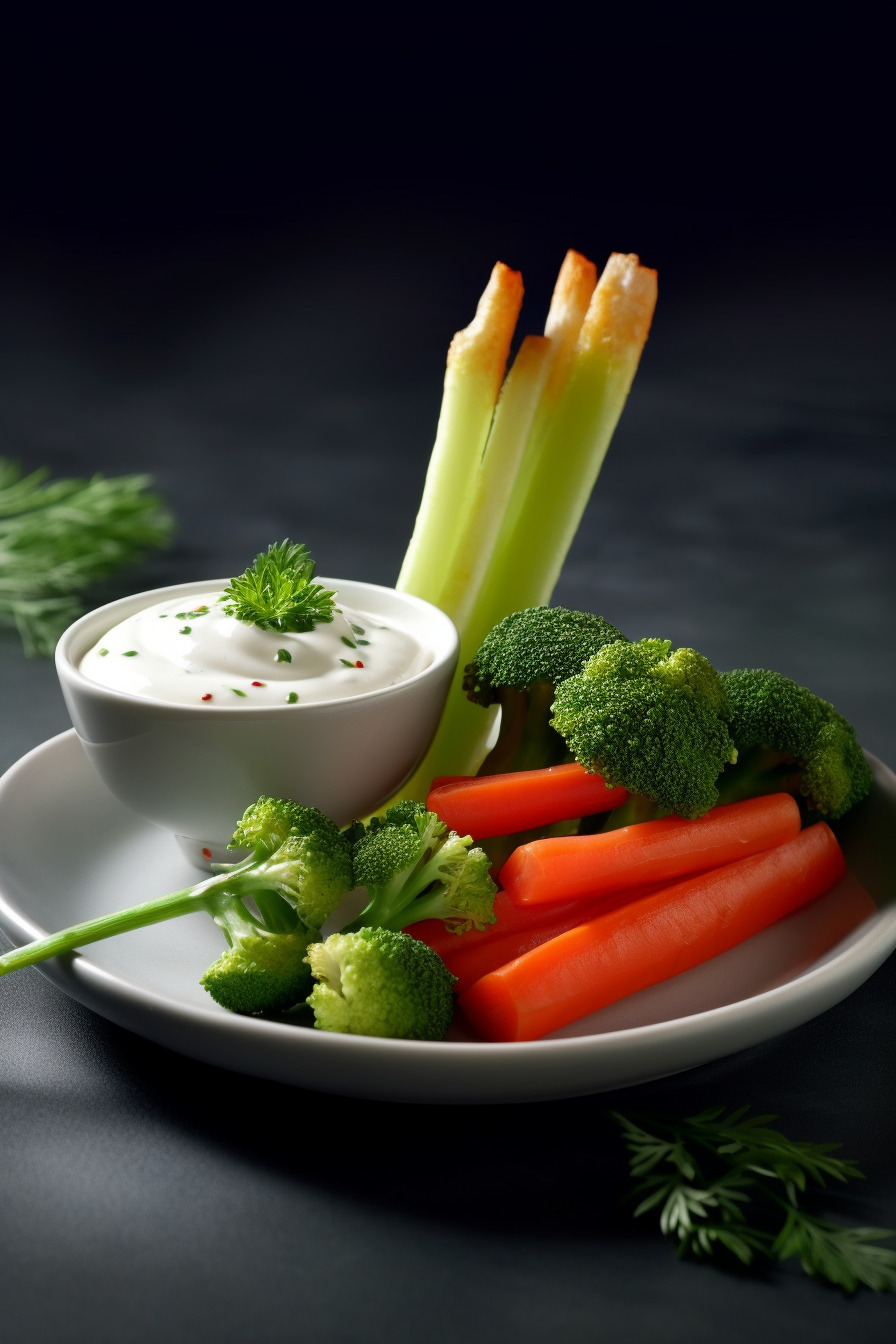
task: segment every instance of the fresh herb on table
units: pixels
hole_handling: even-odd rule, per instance
[[[51,480],[49,468],[40,468],[24,476],[19,463],[0,457],[0,619],[17,626],[27,656],[50,656],[62,631],[84,611],[81,594],[93,584],[139,562],[148,549],[167,545],[174,527],[173,518],[158,494],[150,490],[151,477],[141,474]]]
[[[893,1230],[874,1227],[852,1227],[825,1219],[804,1207],[803,1201],[811,1187],[824,1188],[829,1180],[843,1183],[863,1176],[853,1161],[832,1155],[840,1145],[795,1141],[770,1126],[776,1115],[748,1115],[749,1108],[712,1107],[687,1118],[644,1112],[609,1112],[623,1134],[633,1186],[634,1217],[658,1211],[661,1232],[677,1240],[679,1255],[706,1258],[728,1256],[750,1268],[761,1262],[797,1258],[807,1275],[828,1281],[851,1293],[863,1286],[879,1291],[896,1291],[896,1249],[879,1244],[896,1236]]]
[[[305,546],[285,541],[271,545],[266,552],[260,553],[246,570],[231,581],[224,591],[226,614],[265,630],[304,633],[311,631],[316,624],[333,622],[335,593],[314,582],[315,565]]]

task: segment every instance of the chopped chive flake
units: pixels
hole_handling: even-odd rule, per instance
[[[276,653],[275,660],[277,662],[282,662],[291,663],[292,659],[291,653],[286,648],[279,648]]]
[[[362,636],[366,633],[365,628],[353,623],[350,623],[352,631],[357,635]]]
[[[350,648],[355,648],[356,644],[348,637],[343,635],[341,638],[341,642]]]
[[[365,646],[363,647],[369,646],[370,641],[366,639],[362,638],[357,638],[357,646]]]
[[[350,668],[354,668],[355,664],[349,660],[340,657],[340,663],[344,666]]]
[[[138,656],[138,650],[128,650],[123,653],[122,656],[129,657]]]
[[[180,634],[191,634],[191,627],[188,625],[184,625],[179,631]]]
[[[290,704],[294,704],[298,702],[299,696],[297,692],[293,691],[288,693],[286,697],[286,703]]]
[[[236,695],[242,698],[246,698],[246,692],[237,688],[232,687],[228,688]]]
[[[108,648],[100,648],[98,651],[98,655],[103,657],[107,656],[109,652]]]

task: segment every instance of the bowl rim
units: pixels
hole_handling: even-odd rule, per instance
[[[354,590],[362,603],[365,595],[380,594],[425,618],[432,658],[424,668],[395,683],[333,700],[301,701],[296,704],[224,705],[195,705],[157,699],[107,686],[82,674],[77,663],[91,645],[85,641],[89,630],[91,643],[120,619],[168,598],[227,587],[232,577],[188,581],[124,595],[82,614],[64,630],[55,647],[55,667],[63,687],[80,694],[151,712],[194,719],[239,719],[333,713],[346,706],[357,706],[397,696],[455,666],[459,650],[459,634],[451,618],[432,602],[390,586],[358,580],[316,576],[316,581],[343,594]],[[83,639],[85,647],[77,649]]]

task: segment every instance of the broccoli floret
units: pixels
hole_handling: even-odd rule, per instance
[[[254,851],[239,863],[215,865],[213,875],[186,889],[72,927],[0,957],[0,974],[68,952],[104,938],[202,909],[211,915],[224,933],[230,948],[206,973],[201,983],[222,1006],[246,1013],[276,1012],[297,1002],[306,994],[311,979],[303,957],[309,944],[320,937],[320,928],[353,885],[351,837],[317,809],[263,796],[245,812],[235,831],[230,846]],[[254,911],[245,903],[251,899]]]
[[[364,927],[354,932],[333,934],[309,947],[306,959],[316,982],[307,1000],[318,1028],[334,1032],[415,1040],[436,1041],[444,1039],[454,1012],[454,976],[430,946],[406,934],[380,927]]]
[[[291,833],[301,834],[314,827],[321,828],[320,814],[293,800],[263,795],[247,808],[237,825],[228,848],[250,850],[257,860],[274,852]]]
[[[625,638],[618,629],[600,616],[559,606],[537,606],[511,613],[489,631],[464,673],[463,688],[469,700],[483,706],[500,705],[501,714],[497,740],[477,773],[481,775],[552,766],[571,759],[569,748],[551,725],[551,709],[556,685],[581,670],[588,659],[606,646]]]
[[[217,1003],[231,1011],[246,1014],[285,1011],[305,998],[311,987],[311,975],[305,957],[308,947],[319,935],[319,931],[300,920],[291,906],[273,893],[258,901],[265,918],[256,918],[239,898],[226,893],[209,901],[209,909],[230,944],[228,950],[209,967],[199,981]],[[281,919],[276,918],[274,901],[282,906]]]
[[[804,797],[807,810],[836,820],[867,795],[871,784],[871,771],[852,726],[829,703],[805,687],[779,673],[762,669],[738,669],[721,674],[721,683],[728,702],[729,728],[739,753],[737,764],[726,770],[719,784],[724,802],[768,792],[787,791]]]
[[[585,663],[583,670],[557,686],[552,723],[583,767],[599,772],[609,785],[626,787],[633,795],[647,798],[655,810],[692,818],[703,814],[718,801],[717,779],[725,766],[736,760],[737,752],[726,722],[726,697],[720,677],[706,657],[689,648],[674,649],[669,640],[643,639],[635,642],[617,641],[606,646]],[[619,808],[608,824],[620,824]]]
[[[462,836],[447,827],[438,815],[416,801],[402,800],[365,824],[352,827],[355,883],[366,888],[368,900],[364,910],[341,931],[353,932],[369,925],[398,930],[424,919],[441,919],[459,931],[473,927],[481,929],[494,920],[493,903],[497,887],[490,874],[490,861],[483,849],[473,845],[470,835]]]

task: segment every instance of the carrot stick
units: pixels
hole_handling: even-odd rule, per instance
[[[425,804],[461,835],[470,834],[475,841],[487,837],[508,835],[564,820],[587,816],[620,806],[630,796],[624,788],[610,788],[600,775],[586,770],[577,762],[542,768],[444,781],[433,786]]]
[[[446,949],[441,955],[450,972],[456,976],[455,993],[460,995],[478,979],[564,932],[621,905],[641,897],[641,891],[620,893],[589,902],[566,903],[561,907],[562,915],[555,913],[548,923],[533,923],[502,934],[492,925],[475,939],[465,934],[455,938],[456,947]],[[545,906],[540,909],[546,913],[554,908]]]
[[[730,949],[832,887],[846,872],[845,860],[837,840],[825,822],[817,822],[783,844],[681,881],[580,924],[482,977],[459,997],[459,1006],[476,1034],[486,1041],[533,1041],[635,992],[678,975]]]
[[[520,906],[513,903],[505,892],[499,890],[495,896],[493,907],[495,921],[483,930],[472,928],[460,933],[453,933],[443,921],[438,919],[419,921],[405,928],[405,932],[425,942],[439,955],[445,959],[469,947],[515,935],[526,934],[537,928],[554,924],[569,916],[587,917],[587,909],[591,903],[578,900],[547,905]]]
[[[500,870],[499,884],[516,904],[526,904],[590,898],[617,890],[670,881],[687,874],[714,867],[782,843],[798,833],[801,822],[798,804],[789,794],[778,793],[718,806],[694,821],[670,816],[595,834],[542,838],[517,846]]]

